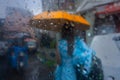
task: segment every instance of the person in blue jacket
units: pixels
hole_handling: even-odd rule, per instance
[[[18,58],[21,52],[25,53],[24,54],[24,62],[26,67],[28,63],[28,51],[27,47],[23,46],[22,40],[20,43],[18,39],[16,39],[16,41],[9,47],[8,52],[9,60],[10,66],[14,69],[16,69],[18,65]]]
[[[85,43],[79,36],[75,36],[75,31],[74,26],[70,25],[70,23],[67,24],[67,22],[63,27],[61,33],[61,38],[58,43],[57,45],[57,49],[56,56],[57,62],[58,64],[55,71],[55,80],[77,80],[75,67],[73,66],[77,64],[77,63],[82,64],[84,64],[84,68],[88,71],[87,72],[83,72],[83,75],[88,75],[90,71],[92,58],[92,49],[89,48]]]

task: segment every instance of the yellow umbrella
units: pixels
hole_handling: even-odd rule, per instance
[[[46,30],[61,31],[61,27],[67,22],[71,22],[73,26],[74,24],[75,28],[76,29],[84,30],[89,29],[90,24],[81,16],[76,15],[68,13],[64,11],[53,11],[49,12],[51,11],[48,11],[44,12],[33,17],[33,18],[30,22],[30,24],[34,27],[35,27]]]

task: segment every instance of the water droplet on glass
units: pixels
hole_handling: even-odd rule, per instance
[[[96,34],[98,32],[95,31],[92,33]]]
[[[91,35],[91,33],[86,34],[90,37]]]
[[[72,22],[71,25],[73,28],[75,26]]]
[[[69,9],[71,10],[73,8],[70,4]]]
[[[32,2],[35,3],[35,1]]]
[[[33,20],[32,24],[36,23],[34,22]]]
[[[49,23],[52,25],[53,25],[53,23]]]
[[[106,30],[102,30],[102,33],[106,33]]]
[[[46,27],[48,25],[43,25]]]
[[[98,30],[98,28],[94,28],[94,30]]]
[[[54,25],[54,27],[57,27],[57,25]]]
[[[22,21],[21,17],[19,20],[20,21]]]

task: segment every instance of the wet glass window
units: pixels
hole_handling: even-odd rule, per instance
[[[107,52],[109,47],[105,47],[105,50],[100,50],[104,47],[104,40],[108,39],[104,36],[115,35],[113,40],[120,51],[120,36],[115,36],[120,33],[120,0],[0,0],[0,80],[57,80],[61,80],[61,78],[71,80],[75,80],[75,76],[79,80],[103,80],[108,78],[114,80],[114,76],[118,78],[120,79],[118,76],[120,73],[118,66],[120,66],[117,61],[119,61],[119,54],[115,55],[118,59],[110,54],[111,58],[109,59]],[[91,46],[91,42],[92,43],[97,46]],[[112,63],[116,65],[108,65]],[[107,43],[106,46],[111,43]],[[66,32],[69,30],[71,32]],[[53,74],[56,72],[58,74]],[[102,43],[103,45],[99,45]],[[108,63],[107,59],[109,60]],[[100,44],[99,42],[100,39]]]

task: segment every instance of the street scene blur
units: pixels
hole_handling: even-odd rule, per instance
[[[120,66],[119,62],[120,56],[120,0],[0,0],[0,58],[0,80],[120,80]]]

